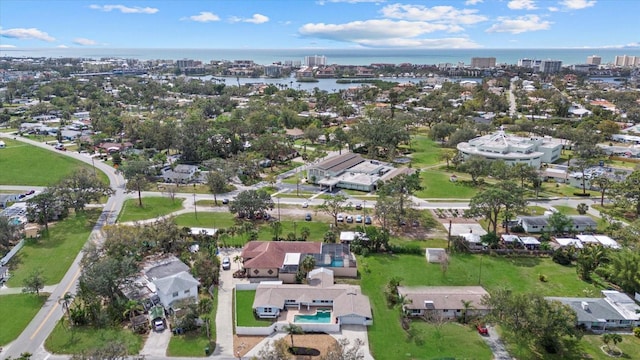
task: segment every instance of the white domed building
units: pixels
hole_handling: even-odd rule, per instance
[[[560,158],[562,146],[562,140],[549,137],[523,137],[507,134],[502,130],[495,133],[475,138],[467,142],[458,143],[457,148],[461,153],[465,160],[471,156],[480,156],[488,160],[503,160],[508,164],[524,163],[539,168],[542,163],[552,163]]]

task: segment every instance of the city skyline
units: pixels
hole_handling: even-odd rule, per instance
[[[640,43],[635,23],[640,12],[640,2],[621,0],[602,1],[590,0],[505,0],[427,1],[400,2],[381,0],[225,1],[31,1],[3,0],[0,4],[0,48],[113,48],[292,49],[370,49],[393,48],[403,49],[580,48],[640,48]]]

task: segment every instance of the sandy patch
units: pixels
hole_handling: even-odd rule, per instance
[[[294,344],[297,346],[314,348],[320,350],[320,356],[310,358],[319,358],[327,353],[327,351],[336,341],[332,336],[325,334],[305,334],[301,335],[294,335]],[[264,337],[258,336],[240,336],[234,335],[234,354],[237,350],[242,357],[250,350],[255,347],[258,343],[264,339]],[[286,335],[285,339],[290,343],[290,337]]]

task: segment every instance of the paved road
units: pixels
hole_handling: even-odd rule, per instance
[[[80,252],[62,280],[52,292],[47,301],[18,338],[3,349],[0,355],[3,359],[9,356],[17,357],[23,352],[29,352],[33,353],[32,359],[46,359],[49,355],[44,349],[43,344],[63,314],[58,301],[66,292],[75,292],[78,278],[80,274],[80,261],[84,253]],[[115,190],[114,195],[109,198],[98,220],[91,233],[88,241],[102,241],[100,230],[105,224],[114,224],[125,200],[124,186],[125,182],[121,175],[117,175],[113,168],[101,162],[93,162],[90,157],[78,153],[68,152],[58,152],[64,155],[74,158],[93,166],[102,171],[108,176],[111,186]],[[16,140],[49,150],[56,151],[52,146],[16,136]],[[15,138],[6,134],[0,133],[0,137]]]

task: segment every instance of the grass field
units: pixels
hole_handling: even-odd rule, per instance
[[[195,213],[189,213],[181,214],[175,217],[175,221],[179,226],[190,227],[219,228],[227,228],[235,225],[235,216],[228,212],[198,212],[197,219]]]
[[[118,218],[118,222],[123,222],[136,221],[150,219],[166,215],[182,208],[183,198],[176,198],[173,200],[167,197],[143,197],[142,201],[143,205],[142,207],[138,207],[138,199],[136,198],[126,200],[120,213]]]
[[[10,263],[15,267],[8,282],[9,287],[21,287],[24,279],[37,269],[42,269],[46,285],[58,284],[75,258],[86,242],[93,227],[99,215],[101,210],[87,210],[85,213],[76,215],[72,214],[67,218],[55,224],[50,224],[49,237],[44,237],[36,241],[29,240]]]
[[[3,159],[2,164],[2,171],[0,171],[0,184],[4,185],[49,186],[72,174],[75,170],[80,168],[91,169],[91,166],[61,154],[46,150],[17,141],[8,139],[2,139],[6,144],[6,148],[0,150],[0,155]],[[106,176],[100,172],[102,178],[106,183]]]
[[[246,290],[241,291],[235,291],[235,306],[237,326],[257,327],[270,326],[273,322],[273,320],[267,319],[260,319],[255,316],[252,310],[256,291],[254,290]]]
[[[138,354],[142,348],[143,344],[142,336],[135,334],[131,331],[123,328],[105,328],[83,327],[74,327],[70,329],[60,321],[45,342],[45,348],[50,352],[54,354],[80,354],[87,351],[101,348],[110,343],[116,342],[125,344],[129,354]]]
[[[206,335],[206,331],[204,327],[201,328],[197,331],[182,335],[175,335],[171,337],[167,350],[167,355],[174,357],[205,357],[205,347],[209,346],[211,353],[215,349],[216,331],[216,326],[215,322],[217,307],[217,290],[215,291],[213,301],[213,307],[209,315],[209,319],[211,319],[210,327],[211,343]]]
[[[0,296],[0,319],[3,319],[0,329],[0,346],[3,346],[16,339],[37,313],[45,302],[48,296],[43,295],[38,297],[34,294],[13,294],[11,295],[4,295]]]
[[[489,359],[491,356],[488,349],[474,331],[455,324],[446,325],[439,329],[433,325],[414,321],[412,326],[426,344],[421,345],[409,341],[405,331],[401,328],[397,309],[388,309],[384,295],[384,288],[391,277],[399,277],[403,279],[401,284],[406,286],[477,285],[479,281],[489,291],[506,286],[516,292],[534,292],[549,296],[584,296],[583,290],[591,290],[597,293],[600,288],[578,280],[574,267],[564,267],[553,263],[550,259],[530,258],[509,258],[473,255],[451,255],[448,271],[444,275],[439,265],[427,263],[423,256],[401,255],[375,255],[367,257],[358,257],[359,269],[363,273],[361,283],[363,293],[369,296],[373,309],[374,325],[369,328],[369,339],[373,356],[381,360],[398,358],[398,343],[402,348],[402,354],[410,359],[429,359],[447,357],[479,359]],[[548,276],[548,282],[543,283],[538,280],[538,273]]]
[[[415,168],[421,168],[427,166],[434,165],[442,161],[440,159],[441,148],[432,140],[426,136],[419,135],[413,137],[411,141],[411,150],[413,151],[411,155],[412,165]]]
[[[433,170],[422,170],[420,174],[422,190],[416,192],[415,196],[422,198],[468,199],[474,196],[479,190],[478,188],[469,185],[465,182],[452,182],[449,180],[451,173],[447,173]],[[458,178],[466,177],[466,175],[459,175]]]

